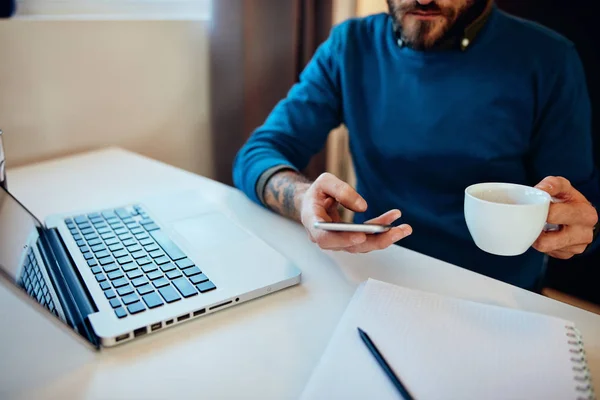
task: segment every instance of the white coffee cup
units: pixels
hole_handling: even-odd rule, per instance
[[[464,215],[468,229],[476,245],[482,250],[492,254],[503,256],[514,256],[522,254],[530,248],[544,229],[548,215],[551,197],[547,192],[531,187],[522,185],[506,183],[481,183],[469,186],[465,189],[464,208]]]

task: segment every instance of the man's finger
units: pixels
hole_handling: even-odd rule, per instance
[[[559,203],[551,204],[547,221],[549,223],[563,225],[579,225],[593,227],[597,221],[597,213],[593,206],[592,206],[587,203]]]
[[[320,248],[325,249],[344,249],[356,245],[358,245],[365,242],[367,236],[365,233],[357,232],[337,232],[315,229],[310,233],[315,243],[319,245]]]
[[[391,224],[399,218],[401,217],[401,213],[400,210],[394,209],[396,210],[391,210],[377,217],[365,222],[366,224],[389,225]]]
[[[367,208],[367,203],[350,185],[331,174],[325,173],[320,176],[315,182],[316,188],[322,192],[334,198],[345,207],[355,212],[364,212]]]
[[[552,176],[548,176],[535,186],[537,188],[547,192],[552,196],[566,201],[574,201],[578,200],[585,201],[585,197],[581,193],[575,189],[567,179],[563,177]]]
[[[412,227],[405,224],[394,228],[393,228],[387,232],[375,235],[367,235],[366,240],[361,244],[355,245],[347,248],[346,251],[353,253],[365,253],[377,250],[381,250],[386,248],[398,241],[403,239],[411,234],[412,234]]]
[[[535,249],[543,253],[548,253],[559,250],[563,250],[572,246],[588,245],[593,239],[593,231],[584,227],[576,226],[565,226],[561,231],[555,232],[543,232],[541,234],[533,245]]]
[[[555,252],[550,252],[548,255],[554,258],[566,260],[571,258],[575,255],[572,253],[561,251],[553,251]]]

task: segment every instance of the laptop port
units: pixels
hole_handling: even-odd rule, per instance
[[[135,330],[134,331],[134,337],[142,336],[143,335],[147,333],[147,328],[145,327],[141,328],[139,328]]]
[[[160,329],[162,325],[160,324],[162,323],[156,323],[151,326],[151,331],[154,331]]]
[[[173,319],[169,320],[167,320],[166,323],[166,325],[170,325],[173,324],[174,320],[173,322]]]
[[[213,310],[227,305],[232,303],[232,300],[228,301],[214,306],[209,308],[211,309],[209,310]]]
[[[177,318],[178,323],[180,321],[181,321],[185,320],[189,318],[189,314],[184,314],[186,315],[182,315]]]
[[[205,313],[206,309],[204,308],[199,310],[198,310],[193,313],[193,316],[197,316]]]
[[[124,340],[130,337],[130,334],[128,333],[126,334],[121,335],[117,337],[116,338],[116,342],[119,342]]]

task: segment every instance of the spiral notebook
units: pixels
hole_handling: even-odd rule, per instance
[[[595,399],[581,336],[572,322],[543,315],[456,299],[409,289],[370,279],[359,287],[337,327],[319,363],[302,393],[302,399],[400,399],[401,397],[358,335],[357,326],[366,331],[414,399]]]

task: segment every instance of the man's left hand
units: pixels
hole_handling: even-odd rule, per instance
[[[547,177],[535,187],[549,193],[552,197],[562,202],[551,203],[547,223],[561,225],[561,230],[553,232],[543,232],[533,245],[534,248],[555,258],[567,259],[584,252],[593,239],[593,230],[598,221],[598,214],[596,210],[579,191],[572,187],[569,181],[562,177]]]

